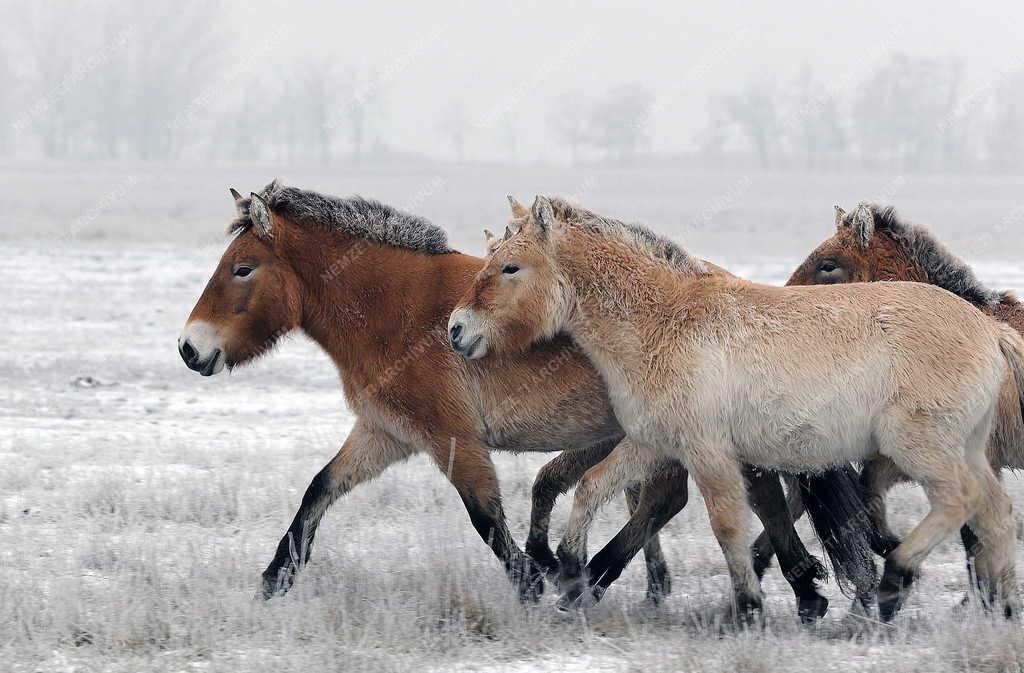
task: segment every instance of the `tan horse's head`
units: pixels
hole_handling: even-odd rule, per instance
[[[290,264],[278,254],[279,237],[275,238],[275,219],[264,201],[255,193],[247,200],[232,189],[239,217],[231,227],[236,235],[227,248],[178,339],[179,353],[189,368],[207,377],[244,363],[265,353],[286,333],[299,326],[301,319],[300,281]]]
[[[453,350],[471,359],[481,358],[490,353],[511,353],[523,350],[536,341],[552,337],[564,328],[572,309],[571,292],[558,267],[554,254],[554,242],[560,232],[560,223],[556,220],[550,201],[538,196],[530,212],[511,198],[513,218],[501,240],[488,234],[488,257],[484,268],[477,274],[472,285],[459,301],[449,320],[449,339]]]
[[[853,211],[847,214],[840,206],[835,206],[836,233],[817,247],[797,269],[786,285],[814,285],[859,282],[888,281],[929,282],[926,272],[913,262],[905,250],[887,233],[888,213],[892,209],[882,209],[862,203]]]

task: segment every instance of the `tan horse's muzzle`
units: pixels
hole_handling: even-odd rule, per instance
[[[448,328],[449,343],[454,351],[469,359],[478,359],[484,357],[488,351],[488,346],[486,338],[486,331],[482,322],[471,309],[457,308],[450,316]]]

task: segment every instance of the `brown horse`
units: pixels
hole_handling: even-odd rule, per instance
[[[282,335],[300,328],[330,355],[338,370],[346,398],[358,420],[337,454],[309,484],[300,507],[263,575],[262,595],[267,598],[290,587],[299,568],[306,562],[319,520],[333,501],[416,452],[427,452],[458,491],[480,536],[490,545],[525,598],[536,597],[542,589],[541,567],[519,549],[507,528],[490,451],[580,451],[584,464],[609,451],[624,437],[600,379],[572,342],[559,336],[518,355],[475,364],[457,356],[447,347],[447,316],[484,261],[449,249],[444,231],[424,220],[362,198],[340,199],[273,183],[247,199],[232,190],[239,215],[229,229],[235,234],[179,338],[179,353],[190,368],[208,376],[247,362],[268,352]],[[632,519],[609,546],[591,562],[598,585],[607,588],[637,551],[687,503],[686,472],[679,464],[666,463],[656,478],[631,494]],[[754,503],[767,503],[765,522],[784,558],[803,615],[821,616],[828,603],[816,590],[817,565],[797,539],[777,481],[751,476],[751,493]],[[648,593],[657,597],[666,587],[665,565],[655,538],[648,545]]]
[[[901,219],[893,207],[862,203],[849,214],[835,206],[835,234],[818,246],[797,269],[789,280],[787,285],[808,285],[884,281],[914,281],[936,285],[972,303],[984,313],[1024,334],[1024,305],[1010,292],[992,290],[981,283],[971,268],[950,251],[926,227]],[[1018,392],[1013,381],[1008,378],[1004,386],[989,449],[989,459],[994,468],[1024,469],[1024,430]],[[863,471],[863,481],[873,499],[869,510],[877,519],[877,527],[883,534],[876,552],[885,556],[901,542],[887,526],[883,494],[895,483],[906,478],[889,464],[874,463]],[[960,532],[968,555],[968,569],[972,571],[978,541],[969,527],[964,526]],[[755,544],[755,556],[771,555],[771,545],[763,533]],[[795,509],[794,514],[798,518],[801,510]]]
[[[498,246],[450,316],[449,333],[452,348],[470,360],[515,352],[556,334],[571,334],[599,371],[628,438],[586,476],[560,547],[564,559],[579,555],[594,512],[612,492],[669,458],[681,461],[691,470],[707,505],[713,531],[721,545],[733,582],[735,604],[744,611],[761,607],[762,593],[746,546],[742,463],[792,471],[817,470],[851,461],[888,460],[925,487],[932,507],[927,516],[887,559],[879,597],[880,614],[888,621],[898,611],[925,558],[948,534],[968,522],[983,541],[976,567],[979,579],[1014,612],[1020,607],[1013,549],[1005,534],[1013,528],[1009,499],[986,460],[986,447],[1003,384],[1009,375],[1024,386],[1024,341],[1018,333],[987,318],[963,299],[921,283],[863,284],[829,288],[763,286],[716,273],[677,245],[644,228],[604,217],[540,196],[516,233]]]

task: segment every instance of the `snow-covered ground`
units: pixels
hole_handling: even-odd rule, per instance
[[[893,628],[845,622],[847,602],[832,585],[833,610],[818,629],[796,624],[789,590],[776,569],[767,576],[768,618],[764,631],[736,632],[719,626],[728,590],[726,569],[698,497],[665,531],[665,546],[674,578],[674,596],[658,609],[643,606],[643,570],[631,567],[598,608],[577,617],[558,615],[548,594],[536,608],[519,606],[498,564],[475,535],[456,493],[427,460],[413,459],[337,503],[320,529],[314,560],[288,597],[266,604],[252,601],[257,580],[311,477],[335,452],[352,422],[329,360],[301,336],[289,340],[270,358],[228,376],[203,379],[183,367],[175,348],[176,336],[223,248],[222,230],[232,215],[227,186],[253,191],[274,175],[271,169],[247,167],[189,168],[44,166],[0,167],[7,188],[0,226],[0,304],[4,318],[0,364],[0,671],[205,671],[380,670],[635,671],[1019,670],[1024,663],[1024,636],[1019,625],[951,610],[965,587],[962,551],[954,539],[939,547],[904,615]],[[719,176],[482,166],[467,170],[288,172],[289,182],[342,194],[358,192],[421,212],[452,231],[457,246],[480,251],[479,229],[504,222],[504,193],[572,193],[598,210],[647,220],[706,257],[750,278],[780,283],[801,257],[829,233],[832,201],[878,198],[897,186],[890,200],[940,232],[995,286],[1024,289],[1019,245],[1021,182],[988,178],[855,178],[832,176]],[[512,529],[525,537],[531,481],[544,456],[496,457]],[[919,490],[907,487],[893,492],[890,510],[900,531],[921,518],[926,504]],[[618,502],[604,510],[592,538],[595,548],[625,520],[625,506]],[[1024,488],[1011,474],[1008,483],[1016,502],[1024,505]],[[568,511],[563,500],[554,516],[556,536]]]

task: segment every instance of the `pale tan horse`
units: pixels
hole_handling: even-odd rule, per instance
[[[744,613],[762,606],[762,592],[748,553],[742,463],[796,472],[819,470],[853,461],[888,459],[925,489],[932,507],[927,516],[888,557],[879,591],[879,612],[886,621],[895,616],[930,550],[967,521],[983,543],[977,561],[978,578],[1014,612],[1018,607],[1011,503],[984,454],[1003,380],[1009,372],[1024,386],[1024,341],[1014,330],[992,321],[965,301],[931,285],[906,283],[777,288],[707,273],[706,267],[679,247],[641,227],[606,219],[539,196],[519,232],[497,247],[449,318],[451,347],[470,359],[524,349],[536,340],[565,332],[574,338],[605,380],[616,416],[630,439],[584,477],[591,495],[576,500],[565,541],[569,555],[601,501],[666,457],[680,460],[689,468],[706,502],[712,526],[728,563],[737,608]]]

